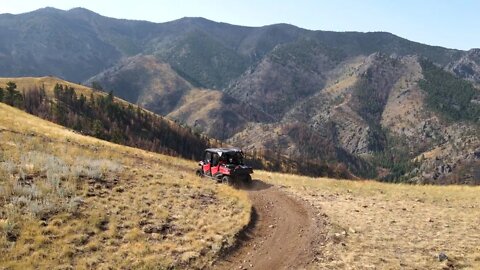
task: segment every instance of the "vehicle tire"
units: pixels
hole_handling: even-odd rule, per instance
[[[222,181],[222,177],[224,177],[220,174],[219,174],[212,176],[212,179],[216,181],[217,183],[221,183]]]
[[[228,176],[223,176],[222,179],[222,183],[229,185],[233,185],[233,181],[232,177]]]
[[[202,178],[203,176],[204,178],[204,175],[202,171],[200,170],[196,170],[196,175]]]
[[[251,175],[247,175],[244,179],[245,182],[247,183],[251,183],[252,182],[252,178]]]

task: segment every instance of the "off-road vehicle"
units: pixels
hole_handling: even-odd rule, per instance
[[[230,185],[242,181],[246,183],[252,182],[251,175],[253,171],[252,167],[245,165],[243,152],[237,148],[210,148],[205,150],[203,160],[199,162],[200,168],[195,172],[202,177],[209,177],[219,182],[222,182]]]

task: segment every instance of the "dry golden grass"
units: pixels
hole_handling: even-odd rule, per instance
[[[203,89],[192,89],[187,95],[182,98],[181,103],[182,105],[171,114],[169,116],[172,118],[179,118],[185,115],[192,115],[184,122],[190,123],[194,123],[198,119],[208,119],[208,114],[212,111],[220,109],[222,107],[221,102],[222,96],[222,92],[218,91]]]
[[[327,87],[322,91],[333,96],[337,96],[342,94],[347,89],[352,87],[357,83],[358,79],[356,76],[351,75],[340,79],[331,85]]]
[[[17,90],[21,91],[23,90],[27,90],[35,88],[44,87],[48,95],[53,96],[53,89],[57,83],[71,87],[75,88],[78,95],[82,94],[88,97],[92,91],[92,89],[83,85],[77,84],[62,80],[58,78],[50,76],[44,77],[29,77],[7,78],[0,78],[0,87],[6,85],[6,83],[11,81],[16,83],[17,87]]]
[[[194,162],[166,156],[122,146],[83,136],[0,103],[0,266],[7,269],[46,268],[105,269],[110,268],[130,269],[147,268],[158,269],[170,267],[183,268],[201,268],[212,262],[218,255],[220,250],[232,244],[236,233],[249,222],[251,205],[245,193],[207,180],[197,179],[193,172]],[[37,189],[44,190],[38,195],[32,196]],[[36,211],[40,205],[45,212]]]
[[[330,73],[329,79],[327,80],[326,85],[322,92],[329,94],[333,97],[338,96],[342,94],[354,85],[358,80],[357,74],[358,70],[364,63],[366,57],[358,57],[349,60],[340,68],[332,70]]]
[[[420,154],[419,156],[415,157],[415,161],[416,160],[423,158],[430,159],[436,158],[435,157],[440,155],[442,151],[441,150],[441,146],[437,146],[439,147],[436,147],[431,150]]]
[[[175,119],[182,119],[182,121],[189,126],[194,127],[200,124],[200,126],[204,126],[202,132],[207,134],[214,133],[214,130],[218,127],[212,122],[200,123],[196,122],[200,119],[209,119],[211,114],[219,111],[223,106],[222,101],[223,93],[219,91],[195,88],[189,91],[188,94],[183,97],[179,103],[181,105],[172,112],[167,115],[168,118]]]
[[[324,246],[318,247],[317,267],[323,269],[443,269],[447,268],[466,269],[480,269],[480,187],[456,186],[419,186],[381,183],[372,181],[348,181],[319,178],[319,179],[258,171],[255,176],[273,184],[282,186],[288,191],[305,200],[318,210],[318,220],[326,221],[325,242]],[[439,263],[438,256],[443,251],[449,259]]]

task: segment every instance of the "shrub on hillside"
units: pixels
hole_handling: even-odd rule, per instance
[[[74,164],[68,164],[60,158],[52,155],[36,151],[32,151],[22,155],[17,163],[13,160],[7,160],[0,163],[0,174],[3,184],[0,190],[0,201],[13,207],[11,211],[0,213],[0,219],[15,220],[14,214],[19,213],[23,215],[28,215],[40,219],[46,219],[50,216],[57,213],[64,212],[75,213],[83,199],[78,195],[77,182],[81,177],[100,179],[107,177],[107,175],[116,173],[122,171],[122,166],[112,161],[100,159],[91,159],[84,157],[77,158]]]

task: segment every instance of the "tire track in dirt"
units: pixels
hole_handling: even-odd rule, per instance
[[[313,245],[319,242],[319,229],[312,208],[288,195],[277,187],[265,183],[259,180],[254,180],[251,187],[247,189],[254,208],[252,224],[239,238],[238,247],[229,253],[214,265],[212,269],[299,269],[306,268],[315,257]]]

